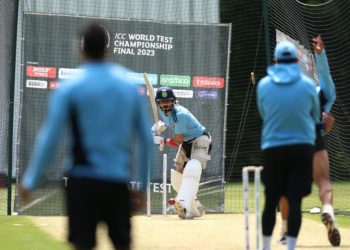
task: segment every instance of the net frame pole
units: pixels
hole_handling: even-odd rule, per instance
[[[162,204],[162,213],[165,217],[167,214],[167,154],[163,154],[163,183]]]
[[[270,40],[269,33],[269,27],[268,10],[268,0],[262,0],[263,8],[264,27],[265,39],[266,60],[266,65],[270,65],[272,61],[271,58]]]
[[[147,203],[146,212],[148,217],[152,216],[151,215],[151,185],[150,181],[151,177],[150,179],[151,174],[150,171],[151,173],[150,159],[148,163],[149,164],[148,168],[147,177],[147,191],[146,189]]]
[[[12,159],[13,147],[13,135],[14,113],[14,109],[15,75],[16,62],[17,38],[17,29],[19,14],[18,12],[19,8],[19,0],[14,0],[14,22],[12,34],[12,46],[13,50],[12,61],[12,67],[13,71],[11,75],[10,100],[9,111],[8,134],[9,134],[8,145],[8,179],[7,183],[8,187],[7,202],[7,215],[11,215],[12,208],[11,204],[12,200],[12,165],[13,157]]]
[[[260,191],[261,177],[261,173],[262,167],[257,167],[254,172],[254,182],[255,186],[254,188],[255,194],[255,198],[256,224],[256,249],[260,250],[260,228],[261,220],[260,201]]]
[[[250,246],[249,227],[249,182],[248,178],[249,178],[247,169],[243,167],[242,172],[243,191],[244,207],[245,225],[245,242],[246,240],[245,248],[246,250],[250,250]]]

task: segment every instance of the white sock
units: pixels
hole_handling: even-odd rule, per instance
[[[330,204],[325,203],[322,208],[322,213],[328,213],[331,217],[333,221],[335,221],[334,210],[332,205]]]
[[[289,250],[294,250],[296,245],[297,238],[295,237],[287,236],[286,243],[286,249]]]
[[[263,236],[263,250],[271,250],[271,236]]]

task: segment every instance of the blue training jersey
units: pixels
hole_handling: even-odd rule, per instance
[[[268,75],[259,81],[257,89],[257,103],[260,115],[263,121],[263,125],[261,141],[261,149],[265,149],[278,146],[283,146],[297,144],[307,144],[314,145],[315,137],[315,124],[319,122],[320,114],[320,108],[318,96],[312,79],[301,73],[300,67],[297,63],[287,64],[281,63],[268,67]]]
[[[319,80],[319,86],[318,90],[321,90],[325,98],[325,103],[322,103],[321,111],[324,112],[330,112],[332,105],[333,105],[336,98],[336,94],[335,87],[333,80],[331,76],[325,49],[324,48],[320,54],[315,53],[315,55],[316,67]]]
[[[186,142],[190,141],[204,134],[205,128],[194,116],[193,114],[184,107],[179,105],[175,104],[173,114],[166,116],[162,110],[158,108],[159,113],[161,118],[167,126],[169,128],[170,128],[173,134],[184,134],[185,137],[184,140]]]
[[[73,163],[66,169],[69,176],[95,179],[120,183],[128,182],[132,179],[141,182],[141,188],[145,190],[147,178],[148,164],[151,158],[152,140],[149,130],[150,124],[149,118],[150,114],[145,108],[144,100],[139,94],[136,86],[128,81],[126,75],[128,70],[123,67],[109,63],[87,63],[81,67],[83,71],[73,80],[62,82],[59,88],[50,96],[48,115],[37,141],[32,158],[23,178],[23,186],[29,189],[35,188],[42,174],[49,166],[66,123],[71,129]],[[131,166],[136,163],[136,173],[133,177]],[[131,152],[137,152],[136,156]]]

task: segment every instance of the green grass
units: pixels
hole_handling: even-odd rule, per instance
[[[6,188],[0,188],[0,215],[7,215],[7,197],[8,189]],[[12,200],[11,202],[12,206],[12,210],[13,212],[13,207],[15,195],[15,188],[16,188],[15,184],[12,184]]]
[[[334,205],[336,216],[338,226],[346,228],[350,228],[350,207],[348,195],[350,187],[350,182],[333,182],[334,198]],[[242,182],[234,182],[232,183],[226,183],[225,194],[225,212],[232,213],[243,213],[244,204],[243,203],[243,199]],[[311,208],[316,207],[321,207],[318,195],[318,188],[314,185],[312,190],[312,194],[307,197],[303,200],[302,211],[303,209],[303,217],[314,220],[320,222],[320,214],[310,214],[309,212]],[[249,204],[251,213],[255,211],[254,202],[253,191],[254,193],[254,187],[252,182],[250,182],[249,190],[250,194],[250,199]],[[263,191],[265,187],[261,186],[260,199],[260,206],[262,212],[264,205],[264,195]]]
[[[30,249],[41,250],[66,250],[71,249],[69,245],[63,242],[55,240],[53,237],[43,231],[32,223],[28,218],[21,216],[0,216],[0,228],[1,250],[10,250],[14,249],[19,250],[26,250]]]
[[[225,192],[225,212],[232,212],[243,213],[243,199],[242,182],[232,182],[226,183]],[[350,214],[350,207],[348,194],[350,189],[350,182],[333,182],[334,197],[334,201],[333,201],[336,214]],[[322,207],[318,195],[318,188],[313,184],[312,194],[306,197],[303,201],[302,208],[304,212],[308,212],[311,208],[316,207]],[[253,210],[254,206],[253,193],[254,187],[252,182],[250,182],[249,193],[250,191],[250,205]],[[261,206],[263,206],[264,195],[263,192],[264,188],[262,184],[260,193],[261,197]]]

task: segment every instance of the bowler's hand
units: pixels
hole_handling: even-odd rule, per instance
[[[167,128],[166,124],[162,121],[159,121],[153,125],[151,129],[153,135],[161,135],[162,131],[163,133]]]
[[[312,39],[314,52],[318,54],[320,54],[324,48],[324,44],[322,39],[320,35],[318,35],[318,36]]]
[[[327,133],[331,131],[333,127],[335,119],[330,113],[323,112],[322,114],[322,118],[324,126],[324,129]]]
[[[132,211],[133,212],[137,212],[141,211],[144,207],[146,202],[146,197],[144,192],[140,191],[138,191],[132,190],[131,193]]]
[[[26,203],[30,202],[32,200],[31,193],[30,191],[21,185],[20,184],[19,190],[19,194],[22,200]]]

